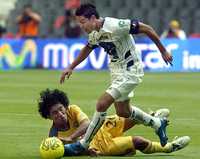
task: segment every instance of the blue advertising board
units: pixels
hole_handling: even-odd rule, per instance
[[[0,70],[20,69],[29,68],[61,69],[66,67],[73,62],[75,58],[79,53],[80,49],[85,45],[87,39],[38,39],[34,40],[30,39],[15,39],[10,40],[2,39],[0,42]],[[148,39],[140,39],[136,41],[136,47],[141,50],[141,54],[144,67],[145,71],[162,72],[177,72],[200,71],[200,39],[190,39],[186,40],[170,39],[166,39],[162,41],[168,51],[172,53],[173,57],[173,67],[166,65],[161,56],[156,46]],[[79,70],[99,70],[106,69],[109,61],[108,56],[102,48],[98,48],[90,54],[88,58],[81,63],[76,69]]]

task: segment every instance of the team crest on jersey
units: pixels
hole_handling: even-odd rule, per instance
[[[93,44],[97,44],[98,40],[99,40],[100,36],[98,31],[92,31],[89,35],[89,43],[95,45]]]

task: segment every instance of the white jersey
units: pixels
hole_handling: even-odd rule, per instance
[[[140,62],[141,64],[140,52],[136,50],[134,39],[130,33],[131,24],[131,20],[127,19],[118,19],[109,17],[105,17],[103,25],[102,28],[98,31],[94,31],[89,34],[89,40],[88,42],[90,46],[102,46],[109,55],[111,60],[111,62],[120,63],[131,65],[135,64],[136,62]]]
[[[143,68],[140,56],[141,56],[140,52],[136,50],[135,43],[131,34],[134,34],[138,32],[138,28],[139,26],[137,21],[135,22],[128,19],[118,19],[114,18],[106,17],[103,24],[102,28],[98,31],[94,31],[89,34],[89,38],[88,45],[89,47],[94,48],[99,46],[103,47],[110,57],[111,61],[109,65],[111,76],[111,84],[106,91],[109,94],[117,101],[124,101],[128,99],[133,96],[134,89],[141,81],[142,83],[142,78],[144,74],[143,72]]]

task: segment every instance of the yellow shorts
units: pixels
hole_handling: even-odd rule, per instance
[[[123,136],[123,132],[124,124],[125,121],[124,118],[121,118],[116,115],[112,116],[109,116],[105,121],[102,127],[101,128],[95,136],[90,145],[90,148],[94,148],[95,149],[102,155],[124,155],[131,152],[131,153],[135,153],[135,149],[132,140],[132,136]]]

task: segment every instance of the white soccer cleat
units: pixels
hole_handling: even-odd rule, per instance
[[[164,109],[160,109],[156,110],[154,117],[155,115],[155,117],[164,118],[168,118],[170,113],[169,109],[163,108]]]
[[[170,110],[166,108],[162,108],[164,109],[159,109],[154,112],[155,111],[150,110],[149,114],[155,117],[164,118],[168,118],[170,113]]]
[[[184,148],[185,147],[190,143],[191,138],[188,136],[185,136],[181,137],[175,137],[173,141],[171,142],[172,148],[170,152],[174,152]]]

